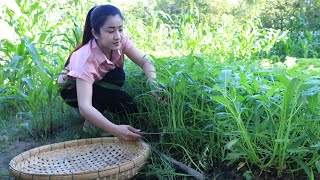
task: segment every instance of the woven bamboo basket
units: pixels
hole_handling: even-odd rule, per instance
[[[22,153],[13,158],[9,165],[10,172],[18,179],[53,180],[63,179],[64,180],[69,180],[108,179],[129,179],[138,173],[140,169],[145,163],[149,155],[149,146],[142,141],[132,142],[123,142],[113,137],[106,137],[102,138],[98,138],[75,140],[52,144],[38,147]]]

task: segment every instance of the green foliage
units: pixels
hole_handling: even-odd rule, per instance
[[[29,119],[25,126],[32,135],[36,137],[41,136],[47,137],[49,133],[53,134],[53,124],[55,119],[64,111],[61,107],[56,105],[61,103],[57,98],[59,88],[56,84],[56,80],[61,70],[61,64],[66,58],[69,51],[79,43],[81,31],[78,25],[71,27],[69,25],[70,21],[77,21],[68,18],[64,21],[60,21],[59,16],[52,16],[53,12],[56,12],[57,4],[51,4],[43,2],[31,2],[27,0],[15,1],[22,15],[14,12],[5,6],[6,15],[1,18],[14,28],[17,39],[13,42],[6,40],[2,40],[4,48],[1,49],[4,65],[0,66],[4,73],[1,78],[1,82],[5,82],[2,87],[1,96],[1,101],[6,106],[10,106],[22,113],[28,113],[27,119]],[[71,35],[63,30],[63,26],[73,30]],[[47,21],[46,18],[54,20],[57,17],[56,22]],[[68,13],[73,12],[68,9]]]
[[[260,15],[262,19],[263,26],[266,27],[280,29],[291,29],[297,31],[308,29],[317,30],[320,28],[319,24],[320,18],[319,14],[320,6],[319,1],[315,0],[306,1],[296,0],[293,1],[289,0],[270,0],[263,4],[261,8],[262,10]]]

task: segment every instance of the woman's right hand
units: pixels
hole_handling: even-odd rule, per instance
[[[117,125],[117,127],[113,133],[119,140],[126,141],[138,141],[141,137],[140,135],[135,132],[137,132],[141,131],[138,129],[136,129],[129,125]]]

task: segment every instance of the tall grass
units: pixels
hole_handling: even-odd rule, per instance
[[[262,170],[277,169],[279,174],[304,170],[311,179],[314,172],[319,172],[320,166],[318,153],[319,147],[319,93],[320,89],[319,72],[311,71],[298,67],[287,69],[283,66],[263,67],[259,61],[265,58],[281,59],[288,55],[300,57],[319,57],[319,35],[307,30],[303,33],[260,28],[259,18],[244,19],[241,27],[225,21],[218,24],[211,24],[207,21],[199,21],[199,17],[206,17],[196,11],[196,7],[192,6],[190,12],[177,17],[179,21],[173,21],[171,15],[161,11],[154,11],[147,23],[137,15],[126,12],[125,31],[133,40],[138,48],[153,56],[153,62],[157,68],[159,85],[163,90],[160,95],[166,96],[167,102],[154,100],[142,74],[133,63],[127,62],[126,68],[128,80],[126,90],[133,95],[140,108],[146,108],[147,112],[140,114],[141,119],[148,120],[147,125],[141,124],[146,130],[169,131],[177,132],[174,136],[166,136],[159,138],[158,148],[202,172],[209,172],[213,162],[227,161],[230,165],[238,163],[239,167],[255,165]],[[64,3],[38,1],[16,0],[23,15],[19,16],[4,6],[6,14],[0,17],[15,29],[16,39],[13,41],[1,39],[0,68],[3,73],[0,73],[0,108],[1,114],[7,115],[11,112],[24,115],[28,120],[25,126],[32,135],[48,137],[54,129],[55,122],[62,118],[66,108],[58,95],[56,80],[70,51],[81,42],[82,24],[88,9],[95,4],[89,1],[68,1]],[[177,174],[158,160],[152,159],[153,166],[148,167],[145,174],[158,176],[175,177]],[[166,172],[158,171],[165,167]],[[155,167],[159,168],[156,172]]]

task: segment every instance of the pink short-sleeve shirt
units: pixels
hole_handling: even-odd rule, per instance
[[[76,51],[72,53],[69,64],[65,67],[66,71],[66,74],[61,74],[58,79],[58,83],[62,85],[69,79],[79,78],[91,84],[102,79],[105,75],[107,73],[117,67],[123,68],[124,62],[124,54],[127,54],[133,46],[133,43],[129,37],[125,36],[122,43],[121,47],[119,51],[112,51],[111,59],[107,58],[99,47],[94,39],[91,40],[86,44]]]

